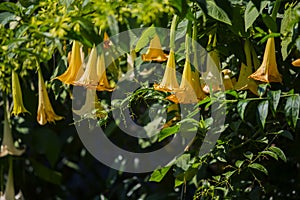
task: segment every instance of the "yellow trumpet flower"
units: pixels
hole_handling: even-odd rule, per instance
[[[13,137],[12,136],[12,131],[9,122],[9,109],[8,102],[5,100],[4,116],[4,127],[3,138],[1,147],[0,152],[0,157],[5,157],[3,156],[10,155],[19,156],[23,154],[25,150],[26,149],[17,149],[14,145]]]
[[[266,83],[273,82],[282,82],[282,78],[280,73],[278,72],[276,60],[275,49],[275,42],[274,38],[269,38],[267,42],[264,54],[263,61],[261,65],[254,73],[249,76],[249,78],[263,82],[268,82]]]
[[[96,90],[101,91],[113,91],[113,89],[110,85],[107,79],[106,73],[105,60],[103,52],[97,59],[97,69],[98,77],[100,77],[99,83],[98,84],[96,88]]]
[[[20,84],[18,75],[17,74],[13,69],[12,72],[12,90],[13,104],[13,108],[12,115],[19,115],[21,113],[25,113],[25,112],[29,113],[26,109],[23,104],[22,93]]]
[[[94,46],[91,51],[89,56],[87,64],[85,65],[86,67],[84,72],[82,76],[78,80],[74,82],[74,85],[90,87],[97,86],[99,78],[98,76],[97,69],[97,51],[96,46]]]
[[[83,74],[82,61],[83,60],[82,55],[80,51],[80,45],[78,41],[73,41],[72,49],[71,54],[69,51],[68,57],[71,58],[67,60],[71,60],[69,62],[69,66],[65,72],[61,75],[55,78],[55,79],[59,79],[61,81],[66,84],[74,84],[74,80],[75,82],[77,79],[77,77],[79,77]]]
[[[197,102],[197,98],[195,94],[194,90],[192,86],[193,83],[192,78],[192,72],[190,64],[190,63],[187,58],[184,66],[183,75],[181,81],[181,83],[178,90],[175,91],[175,95],[174,93],[166,98],[176,103],[193,103]]]
[[[53,123],[55,123],[55,120],[59,120],[63,119],[63,117],[55,114],[55,113],[52,106],[50,101],[48,95],[44,81],[42,73],[40,67],[38,70],[38,92],[39,98],[37,116],[37,120],[40,125],[44,125],[48,122]]]
[[[145,61],[152,61],[163,62],[167,60],[167,55],[163,52],[159,37],[158,36],[156,33],[154,37],[150,42],[149,48],[146,53],[142,55],[142,60]]]
[[[9,169],[8,176],[5,189],[4,195],[2,195],[0,196],[0,200],[11,200],[20,199],[24,199],[21,190],[16,196],[15,194],[14,183],[13,166],[13,161],[11,157],[9,160]]]
[[[221,90],[219,83],[221,83],[221,79],[222,77],[220,72],[221,68],[221,64],[218,51],[215,49],[213,49],[213,50],[209,52],[206,58],[206,70],[203,74],[203,78],[204,77],[207,84],[205,87],[205,91],[209,93],[209,91],[216,91]],[[217,42],[216,34],[210,34],[209,37],[208,46],[210,45],[213,47],[211,48],[216,48]]]
[[[231,79],[229,75],[231,74],[231,70],[227,69],[223,69],[225,70],[222,70],[223,76],[223,83],[225,90],[229,90],[233,89],[233,85]]]
[[[164,75],[162,80],[160,84],[154,84],[154,89],[156,90],[168,92],[173,91],[179,88],[179,85],[176,78],[176,67],[175,58],[175,54],[173,50],[171,50],[170,53],[167,63]]]
[[[300,58],[295,60],[292,62],[292,65],[295,67],[300,67]]]
[[[98,96],[97,98],[96,90],[94,89],[87,89],[86,92],[86,96],[84,105],[78,110],[73,110],[74,113],[85,118],[91,118],[96,119],[97,117],[101,119],[105,118],[107,115],[107,113],[99,101]]]
[[[251,42],[247,39],[245,42],[244,46],[244,50],[246,57],[246,64],[242,63],[238,80],[238,82],[234,84],[234,89],[239,90],[245,90],[249,89],[252,93],[258,96],[258,91],[257,93],[258,86],[254,79],[247,78],[253,73],[252,68],[253,65],[255,69],[256,67],[257,66],[259,62],[257,58],[257,56],[253,47],[250,43]],[[251,59],[252,57],[252,61]]]

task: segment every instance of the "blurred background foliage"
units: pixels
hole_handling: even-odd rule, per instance
[[[157,0],[153,1],[137,0],[120,1],[82,0],[21,0],[19,1],[1,1],[0,6],[0,118],[4,122],[5,95],[12,104],[12,70],[16,71],[20,78],[24,104],[29,114],[10,117],[13,137],[20,147],[27,147],[23,156],[8,156],[0,158],[0,177],[1,191],[5,191],[8,174],[8,160],[12,158],[14,162],[14,185],[16,193],[21,190],[25,199],[191,199],[300,199],[300,171],[299,136],[300,128],[299,113],[300,69],[290,63],[300,57],[300,39],[299,35],[300,7],[299,1],[287,0],[268,1],[246,0]],[[247,38],[256,52],[258,60],[262,63],[266,41],[271,37],[275,37],[277,65],[283,79],[283,83],[273,83],[261,84],[258,89],[259,98],[248,91],[226,90],[226,124],[221,129],[221,135],[214,149],[209,153],[202,156],[197,155],[203,136],[211,126],[212,118],[209,114],[211,103],[217,100],[217,94],[198,103],[201,119],[195,126],[198,130],[194,142],[185,153],[177,158],[171,166],[161,168],[152,173],[138,174],[126,173],[111,169],[97,161],[84,147],[77,134],[72,115],[72,87],[52,79],[67,69],[67,56],[71,48],[71,41],[76,40],[88,48],[103,42],[103,36],[99,36],[99,30],[106,30],[110,36],[134,28],[154,26],[169,28],[174,14],[179,15],[178,33],[177,40],[185,36],[187,21],[193,21],[198,33],[195,40],[209,51],[217,51],[222,64],[220,68],[232,70],[231,78],[238,78],[241,64],[246,62],[244,51],[244,43]],[[37,73],[38,68],[42,69],[49,97],[55,112],[65,118],[53,124],[39,125],[36,120],[38,101],[38,80]],[[109,115],[108,119],[99,122],[110,134],[110,138],[122,146],[136,145],[136,150],[154,147],[158,141],[170,139],[176,132],[176,126],[171,126],[152,141],[126,140]],[[143,115],[149,104],[165,101],[166,94],[147,88],[137,91],[130,100],[133,111],[143,124],[149,119]],[[106,91],[97,95],[109,105],[110,94]],[[141,59],[137,58],[135,62],[137,72],[143,68]],[[177,58],[179,71],[183,70],[183,58]],[[216,37],[216,44],[209,43],[211,35]],[[1,136],[5,125],[0,123]],[[173,111],[172,116],[179,115]],[[148,47],[144,46],[142,51]]]

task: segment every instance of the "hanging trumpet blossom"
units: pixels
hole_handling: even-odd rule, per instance
[[[193,27],[192,40],[192,47],[194,54],[193,63],[194,67],[194,71],[192,73],[192,85],[195,93],[199,101],[204,99],[205,97],[206,99],[206,95],[203,90],[201,85],[199,73],[198,53],[197,44],[197,27],[195,23]]]
[[[50,101],[48,95],[44,81],[42,73],[40,67],[38,70],[38,92],[39,98],[37,116],[37,120],[40,125],[44,125],[48,122],[53,123],[55,123],[56,120],[60,120],[64,118],[63,117],[55,114],[55,113],[52,106]]]
[[[176,103],[194,103],[198,102],[198,100],[195,89],[195,84],[196,80],[194,79],[193,78],[193,74],[192,69],[190,63],[190,57],[189,59],[190,53],[190,42],[191,22],[188,23],[186,38],[185,37],[185,41],[186,57],[184,66],[182,80],[181,78],[181,83],[178,90],[175,91],[175,95],[174,93],[166,98]],[[200,81],[199,78],[198,81]]]
[[[15,147],[12,135],[12,132],[9,121],[9,109],[8,102],[5,98],[4,118],[4,125],[3,138],[1,147],[0,152],[0,157],[5,157],[3,156],[10,155],[19,156],[23,154],[25,150],[26,149],[18,149]]]
[[[2,195],[0,196],[0,200],[22,200],[24,199],[22,194],[21,191],[16,195],[15,194],[14,183],[13,166],[13,161],[11,157],[9,160],[9,169],[8,176],[5,189],[4,195]]]
[[[21,113],[25,113],[25,112],[29,113],[24,106],[22,97],[22,93],[20,84],[18,75],[13,69],[12,71],[12,90],[13,104],[13,108],[12,115],[19,115]]]
[[[66,84],[74,84],[74,83],[78,78],[76,77],[80,77],[83,73],[83,70],[82,65],[83,61],[82,54],[80,49],[80,45],[78,41],[73,41],[72,49],[71,54],[69,51],[68,58],[70,54],[69,65],[69,66],[65,72],[61,75],[55,78],[55,79],[59,79],[61,81]]]
[[[300,58],[295,60],[292,62],[292,65],[295,67],[300,67]]]
[[[167,60],[167,55],[163,52],[159,36],[156,34],[155,34],[153,39],[150,42],[149,48],[146,53],[142,55],[142,60],[145,61],[150,61],[163,62]]]
[[[106,117],[107,116],[107,112],[105,112],[105,110],[102,106],[98,99],[96,92],[96,90],[92,89],[87,89],[86,91],[85,102],[83,106],[78,110],[73,110],[74,113],[85,118],[91,118],[95,119],[98,118],[102,119]]]
[[[173,50],[171,50],[170,53],[167,63],[164,75],[162,80],[160,84],[154,84],[154,89],[157,90],[161,91],[170,92],[175,90],[179,88],[179,85],[177,81],[176,74],[176,67],[175,58],[175,54]]]
[[[168,60],[166,66],[165,72],[162,80],[160,84],[154,84],[154,88],[155,90],[164,91],[168,92],[173,91],[179,88],[179,85],[177,81],[176,75],[176,71],[175,52],[174,53],[175,45],[175,31],[177,24],[177,15],[174,15],[171,26],[170,37],[170,52]]]
[[[114,88],[110,86],[109,82],[108,82],[106,74],[106,70],[104,54],[102,52],[99,57],[98,55],[97,62],[97,69],[98,77],[100,77],[99,83],[98,84],[96,88],[96,90],[101,91],[113,91]]]
[[[274,38],[269,38],[267,42],[264,54],[263,61],[260,67],[252,74],[249,77],[255,80],[263,82],[268,82],[266,83],[273,82],[282,82],[282,78],[280,73],[278,72],[276,60],[275,49],[275,42]]]
[[[249,40],[247,39],[245,42],[244,46],[244,50],[246,57],[246,65],[243,63],[242,62],[240,72],[239,76],[238,81],[234,86],[235,89],[238,90],[244,90],[248,89],[253,93],[257,95],[258,95],[257,88],[258,90],[258,86],[254,80],[249,78],[248,77],[253,73],[252,68],[252,67],[256,61],[255,61],[253,56],[256,55],[254,49],[251,49],[251,45]],[[252,56],[252,61],[251,59]],[[253,59],[253,64],[252,62]]]
[[[205,80],[206,83],[207,81],[207,86],[204,87],[210,89],[208,90],[215,91],[221,90],[219,83],[221,83],[221,81],[222,77],[220,72],[221,66],[219,55],[216,49],[214,49],[208,53],[206,61],[206,70],[203,74],[203,76]],[[212,47],[215,48],[217,43],[216,34],[212,35],[212,33],[209,37],[208,46],[212,44]],[[212,38],[213,38],[213,42],[212,43]]]
[[[229,75],[231,74],[231,70],[227,69],[223,69],[225,70],[222,70],[223,76],[223,83],[225,90],[229,90],[233,89],[233,85],[231,79]]]
[[[81,86],[91,87],[96,86],[98,85],[98,81],[99,79],[97,71],[97,50],[95,45],[94,45],[90,53],[87,64],[85,65],[86,67],[84,72],[82,76],[78,80],[74,82],[74,85]]]

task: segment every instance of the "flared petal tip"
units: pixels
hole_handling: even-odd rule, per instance
[[[167,61],[168,57],[168,55],[163,53],[163,51],[161,51],[161,52],[157,54],[159,55],[152,55],[154,54],[150,52],[142,55],[142,60],[145,62],[149,62],[153,61],[158,62],[163,62]]]
[[[300,67],[300,58],[295,60],[292,62],[292,65],[295,67]]]
[[[179,89],[180,88],[171,88],[164,86],[160,84],[156,84],[156,82],[153,87],[154,87],[154,90],[165,92],[172,92]]]
[[[199,100],[196,96],[196,95],[189,94],[187,95],[185,90],[183,88],[182,90],[178,90],[174,92],[176,93],[170,95],[167,97],[165,98],[177,104],[179,103],[182,104],[189,104],[198,103],[199,101]]]
[[[4,157],[8,155],[16,156],[20,156],[24,153],[26,149],[25,148],[19,149],[18,149],[13,146],[14,147],[9,147],[6,145],[1,145],[0,152],[0,157]]]
[[[13,112],[12,110],[11,115],[16,116],[20,115],[21,114],[25,115],[25,113],[31,114],[29,111],[24,108],[20,108],[22,109],[13,109]]]

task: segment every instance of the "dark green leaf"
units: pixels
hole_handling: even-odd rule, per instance
[[[296,14],[295,16],[295,12],[294,8],[290,7],[289,8],[285,10],[281,24],[280,31],[280,32],[283,36],[281,42],[281,53],[284,61],[290,53],[291,52],[291,48],[292,38],[294,33],[294,29],[293,28],[298,21]]]
[[[167,137],[176,133],[177,133],[180,127],[180,125],[178,124],[171,127],[169,127],[162,129],[162,130],[159,134],[159,141],[161,141]]]
[[[268,174],[268,172],[266,168],[262,165],[257,163],[252,163],[254,164],[250,164],[248,167],[259,170],[260,171],[266,174],[267,176]]]
[[[243,166],[244,160],[238,160],[235,162],[235,166],[238,168],[241,168],[242,164]]]
[[[253,153],[248,151],[245,153],[244,152],[244,156],[250,160],[252,160],[253,156]]]
[[[236,171],[236,170],[232,171],[229,171],[225,173],[222,174],[227,178],[225,179],[227,179],[231,177]]]
[[[152,173],[150,178],[149,181],[158,182],[160,182],[167,173],[171,167],[172,166],[167,166],[159,169],[157,169]]]
[[[16,15],[12,14],[14,13],[6,12],[2,12],[4,13],[0,13],[0,23],[4,25],[5,25],[9,22],[16,19]]]
[[[287,161],[286,158],[286,157],[284,153],[280,148],[273,146],[272,146],[267,149],[277,154],[278,157],[285,162]]]
[[[181,155],[178,159],[177,157],[176,163],[176,166],[184,170],[185,171],[187,171],[190,166],[190,162],[189,164],[191,158],[190,154],[185,154]]]
[[[31,160],[32,165],[35,173],[36,173],[37,176],[46,181],[50,182],[54,184],[60,185],[61,183],[62,177],[61,173],[58,172],[50,169],[46,167],[40,163],[34,160]]]
[[[255,5],[254,5],[252,1],[249,1],[246,7],[244,18],[245,24],[245,31],[247,31],[252,25],[259,16],[259,13],[265,8],[269,2],[267,1],[262,1],[260,5],[260,12],[258,10]]]
[[[263,21],[268,28],[273,32],[277,32],[277,26],[276,22],[272,19],[272,17],[266,14],[264,14],[262,15]]]
[[[247,104],[248,106],[249,101],[247,100],[242,100],[238,102],[237,107],[238,114],[239,114],[242,120],[244,120],[244,115]]]
[[[268,109],[269,103],[266,99],[265,101],[260,102],[257,108],[258,109],[258,113],[261,124],[264,129],[265,125],[265,124],[268,113]]]
[[[7,11],[13,13],[15,13],[19,8],[17,5],[17,4],[10,2],[2,2],[4,3],[0,3],[0,11]]]
[[[271,107],[272,108],[275,113],[277,109],[277,107],[279,103],[281,92],[282,91],[278,90],[276,91],[268,91],[268,95],[270,99]]]
[[[229,25],[231,25],[231,21],[228,16],[226,12],[221,8],[212,0],[208,0],[206,1],[207,5],[208,15],[217,20],[225,23]]]
[[[270,156],[277,160],[278,160],[278,158],[277,154],[271,151],[262,151],[261,154],[269,155]]]
[[[299,95],[295,95],[288,98],[286,102],[285,109],[285,113],[287,121],[289,125],[295,128],[296,126],[299,114],[300,104],[300,97]]]

